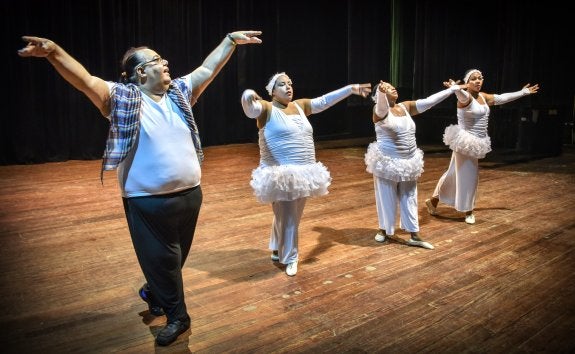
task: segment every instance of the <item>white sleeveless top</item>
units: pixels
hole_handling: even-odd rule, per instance
[[[331,183],[330,173],[322,163],[315,160],[315,148],[313,138],[313,129],[302,109],[296,103],[298,114],[288,115],[276,107],[272,107],[269,119],[265,126],[259,131],[260,165],[252,173],[252,179],[250,183],[258,200],[263,203],[267,203],[280,200],[287,201],[312,196],[318,196],[328,194],[327,188]]]
[[[260,165],[268,166],[275,165],[295,164],[299,165],[304,164],[315,163],[315,150],[313,138],[313,128],[299,106],[294,103],[299,113],[295,115],[287,115],[281,110],[273,106],[269,120],[264,127],[259,132],[260,160]]]
[[[423,171],[423,152],[417,148],[415,136],[416,128],[414,121],[406,108],[403,104],[398,104],[403,110],[405,114],[401,116],[397,116],[390,110],[386,118],[378,122],[374,123],[377,141],[370,144],[365,155],[366,170],[378,177],[398,182],[415,180],[420,176]]]
[[[477,158],[484,158],[487,153],[491,151],[491,145],[490,138],[487,131],[490,109],[487,104],[481,104],[473,97],[471,102],[468,106],[461,108],[457,108],[458,125],[449,125],[445,130],[443,139],[444,143],[449,146],[452,150],[465,155]],[[486,101],[484,96],[480,94],[485,102]]]

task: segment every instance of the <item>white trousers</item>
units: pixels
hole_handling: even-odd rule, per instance
[[[374,176],[374,186],[379,228],[385,231],[387,235],[394,235],[398,206],[400,211],[400,228],[409,232],[419,232],[418,215],[417,192],[417,181],[412,181],[396,182]]]
[[[276,201],[272,203],[272,208],[274,213],[274,217],[269,245],[270,250],[278,250],[279,262],[283,264],[288,264],[298,260],[298,230],[304,207],[307,199],[305,197],[291,201]]]
[[[433,198],[438,198],[441,202],[453,207],[458,211],[462,212],[473,211],[475,200],[478,183],[479,170],[478,169],[478,158],[472,157],[455,152],[454,151],[448,169],[440,178],[433,194]]]

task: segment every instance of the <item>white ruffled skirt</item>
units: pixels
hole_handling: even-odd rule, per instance
[[[463,129],[457,125],[451,125],[446,128],[443,137],[444,143],[450,147],[450,149],[461,154],[479,159],[484,158],[491,150],[491,142],[489,136],[482,138],[476,136]]]
[[[423,160],[423,152],[418,147],[413,156],[409,158],[397,158],[391,157],[381,152],[376,142],[371,142],[365,155],[366,171],[378,177],[397,182],[406,181],[413,181],[418,179],[422,175],[424,163]]]
[[[270,203],[276,201],[289,201],[301,198],[319,196],[328,194],[328,188],[331,183],[331,177],[329,171],[320,161],[312,164],[298,165],[293,164],[269,166],[260,166],[252,171],[252,178],[250,184],[258,201],[265,203]]]

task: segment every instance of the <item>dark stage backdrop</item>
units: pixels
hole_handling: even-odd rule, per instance
[[[556,149],[564,123],[573,121],[574,91],[569,79],[573,63],[571,30],[572,20],[566,21],[568,12],[551,1],[499,1],[333,0],[327,1],[223,0],[87,0],[5,0],[0,4],[3,32],[3,51],[5,87],[8,91],[1,120],[0,165],[101,158],[109,123],[85,97],[66,83],[45,59],[17,57],[17,50],[23,46],[22,34],[51,38],[77,59],[94,75],[114,82],[120,74],[119,61],[127,48],[146,44],[168,59],[172,78],[194,70],[228,32],[240,29],[263,30],[262,45],[239,46],[228,64],[203,94],[193,110],[205,146],[258,141],[255,122],[243,116],[239,99],[243,89],[252,88],[265,97],[266,80],[275,72],[285,71],[293,78],[296,98],[315,97],[350,83],[390,81],[398,87],[401,100],[423,97],[442,89],[441,83],[448,78],[460,79],[467,68],[476,67],[484,72],[486,92],[518,91],[526,82],[541,84],[541,93],[492,110],[490,129],[494,146],[531,149]],[[311,118],[317,140],[373,136],[370,100],[353,97]],[[419,144],[441,144],[444,126],[455,123],[455,98],[451,98],[417,118]]]

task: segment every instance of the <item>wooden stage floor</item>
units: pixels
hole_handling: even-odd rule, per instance
[[[296,277],[286,277],[282,267],[271,262],[267,245],[272,216],[271,207],[257,203],[249,186],[250,174],[259,160],[257,144],[207,147],[202,182],[204,201],[191,254],[183,271],[188,310],[192,318],[192,329],[167,348],[154,347],[154,336],[166,318],[150,316],[136,292],[144,281],[131,245],[114,172],[106,173],[104,187],[99,180],[100,161],[81,161],[0,167],[0,297],[3,302],[0,317],[0,350],[4,353],[228,353],[405,353],[422,352],[445,353],[557,353],[575,352],[575,148],[566,145],[562,156],[513,163],[495,159],[482,160],[475,226],[464,224],[462,215],[440,204],[440,217],[430,217],[423,204],[449,163],[449,152],[425,153],[425,171],[419,182],[419,212],[422,237],[435,245],[436,250],[417,249],[396,241],[380,244],[374,241],[377,225],[372,176],[365,171],[363,157],[367,146],[318,146],[317,156],[330,170],[333,180],[329,195],[308,200],[300,229],[300,267]],[[407,238],[408,234],[397,231],[399,237]]]

